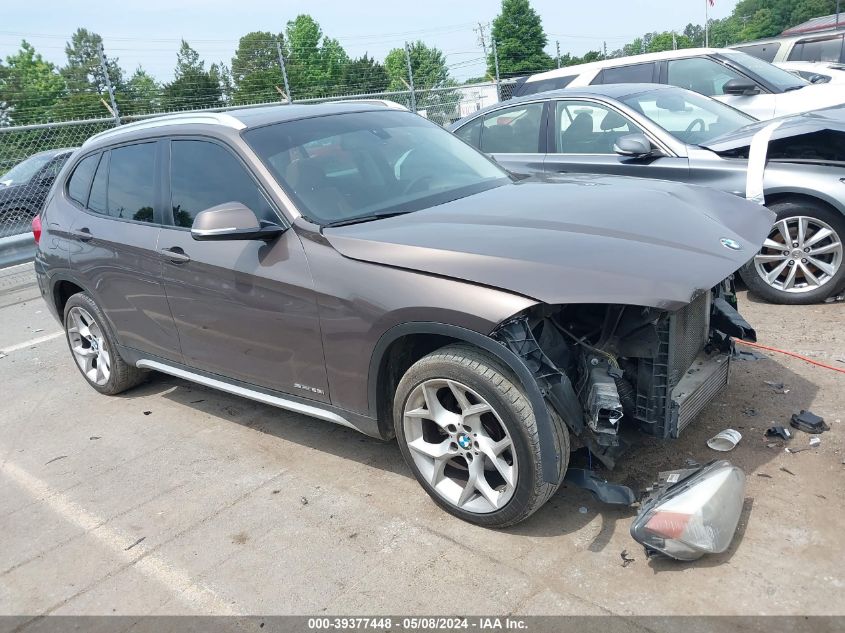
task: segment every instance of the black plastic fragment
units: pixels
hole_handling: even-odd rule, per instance
[[[790,424],[794,428],[810,433],[817,434],[829,430],[830,427],[824,422],[824,419],[807,410],[801,410],[800,414],[792,414]]]
[[[619,505],[632,505],[636,500],[636,495],[632,489],[624,485],[611,483],[605,480],[588,470],[576,468],[569,468],[566,473],[564,481],[578,487],[591,491],[599,501],[610,504]]]
[[[755,330],[738,312],[735,308],[722,297],[718,297],[713,300],[713,310],[711,318],[711,324],[723,334],[743,340],[754,342],[757,340]]]
[[[766,430],[765,435],[767,437],[779,437],[785,440],[790,440],[792,436],[791,432],[786,427],[780,426],[773,426]]]

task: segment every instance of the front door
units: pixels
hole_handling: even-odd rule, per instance
[[[222,241],[195,241],[189,231],[196,213],[225,202],[239,202],[252,209],[261,220],[284,223],[244,163],[226,146],[207,140],[183,138],[170,140],[169,165],[169,193],[165,187],[165,196],[172,214],[159,239],[159,250],[164,266],[164,282],[186,365],[255,385],[328,402],[328,392],[317,309],[310,274],[301,242],[292,227],[271,243],[258,240]]]
[[[629,134],[645,132],[632,121],[616,110],[604,104],[588,100],[562,100],[553,102],[554,109],[550,114],[551,131],[549,141],[549,152],[545,161],[545,171],[549,173],[587,173],[610,174],[684,181],[689,177],[688,159],[681,157],[662,155],[649,158],[635,158],[619,155],[613,149],[618,138]]]

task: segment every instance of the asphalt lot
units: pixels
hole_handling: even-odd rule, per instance
[[[608,478],[644,484],[660,469],[679,467],[688,456],[702,462],[719,456],[704,445],[707,438],[727,427],[739,428],[745,438],[729,457],[748,474],[746,507],[736,539],[726,554],[686,563],[646,558],[628,533],[634,510],[602,506],[584,491],[562,488],[547,506],[523,524],[500,532],[467,525],[437,509],[409,474],[395,444],[384,444],[348,430],[160,375],[121,397],[103,397],[87,386],[74,366],[58,326],[41,300],[29,265],[0,271],[0,380],[3,400],[0,439],[0,614],[524,614],[845,614],[845,446],[845,376],[783,356],[735,363],[731,384],[679,441],[662,445],[645,439]],[[757,303],[742,294],[741,311],[757,328],[760,341],[845,367],[845,304],[792,307]],[[761,434],[773,422],[784,424],[799,409],[811,409],[831,423],[819,447],[792,455],[768,446]],[[798,432],[791,445],[806,448],[809,436]],[[779,393],[763,381],[783,382],[788,393]],[[622,567],[622,549],[636,560]]]

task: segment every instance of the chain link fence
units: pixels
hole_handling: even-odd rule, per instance
[[[0,128],[0,239],[29,232],[32,218],[40,211],[54,179],[74,148],[81,146],[84,141],[93,135],[117,125],[115,118],[102,118]],[[343,94],[295,101],[300,104],[352,100],[384,99],[398,103],[440,125],[445,126],[499,100],[496,82],[455,86],[423,90],[412,90],[356,94]],[[211,111],[219,111],[278,104],[278,102],[262,103],[207,109]],[[130,116],[120,119],[123,124],[148,117],[142,116]],[[500,86],[505,93],[506,83]]]

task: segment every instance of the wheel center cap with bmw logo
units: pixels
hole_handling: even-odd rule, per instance
[[[460,447],[465,450],[471,446],[472,442],[471,438],[466,434],[462,434],[458,436],[457,441]]]

